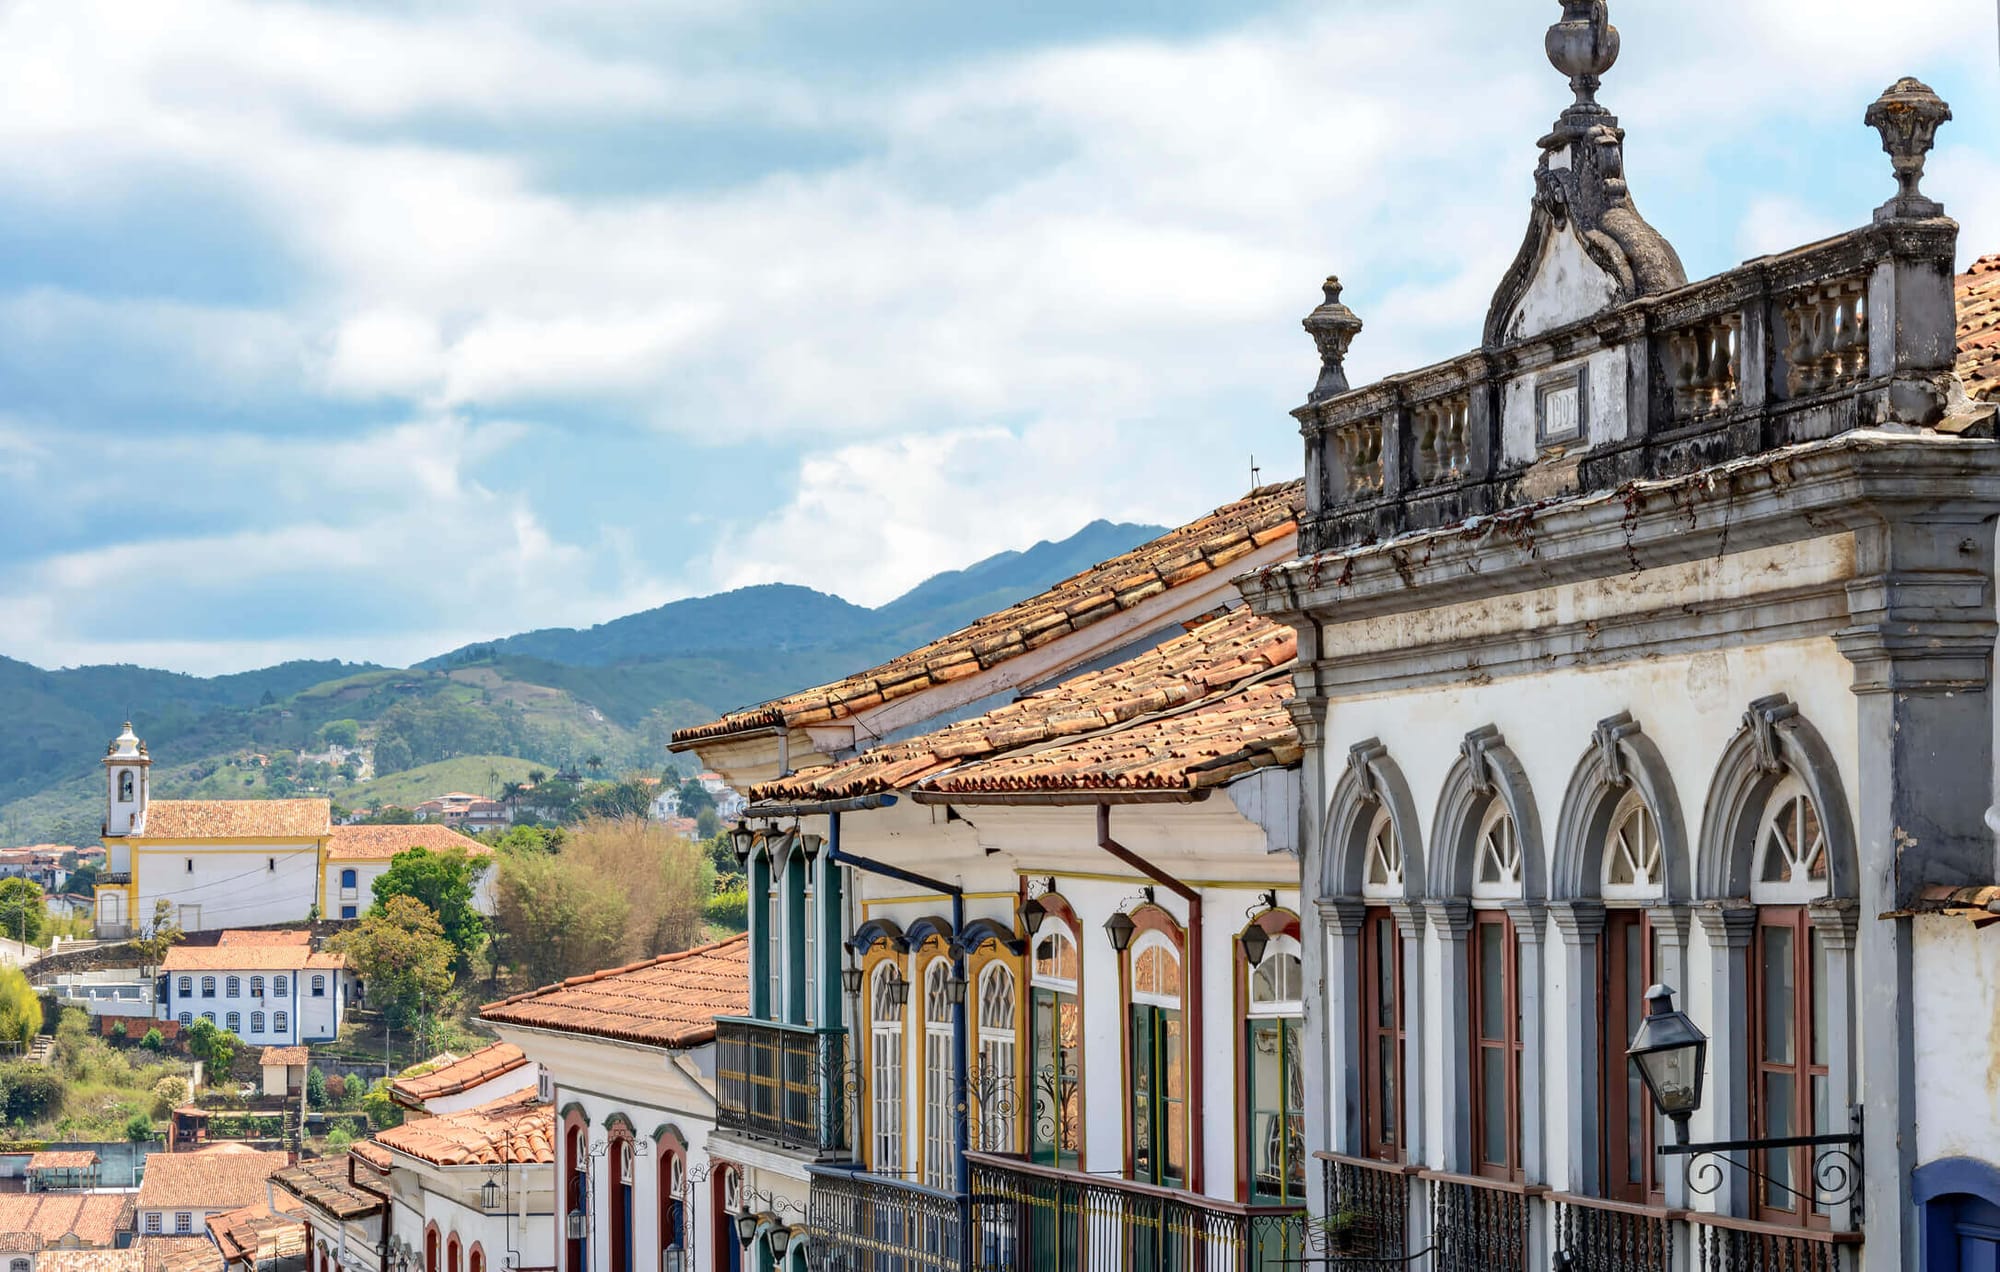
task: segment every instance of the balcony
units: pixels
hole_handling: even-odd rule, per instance
[[[1852,1272],[1863,1237],[1860,1232],[1832,1232],[1697,1213],[1689,1216],[1694,1250],[1693,1268],[1698,1272]]]
[[[1555,1230],[1554,1251],[1572,1272],[1674,1272],[1674,1230],[1687,1215],[1683,1211],[1552,1192]]]
[[[1408,1253],[1411,1182],[1417,1168],[1382,1161],[1321,1152],[1314,1155],[1321,1161],[1323,1193],[1322,1230],[1329,1254],[1359,1260],[1403,1260]]]
[[[1534,1202],[1547,1191],[1539,1186],[1422,1170],[1419,1176],[1431,1182],[1431,1217],[1434,1258],[1432,1266],[1439,1272],[1527,1272],[1532,1225],[1536,1219]]]
[[[741,1018],[717,1018],[718,1130],[825,1161],[848,1155],[848,1096],[852,1088],[847,1067],[844,1031],[781,1024]]]
[[[1112,1178],[1035,1165],[1013,1157],[970,1153],[974,1204],[973,1265],[976,1272],[1040,1272],[1045,1268],[1090,1269],[1096,1272],[1241,1272],[1297,1267],[1305,1256],[1305,1216],[1300,1206],[1248,1205]]]
[[[962,1207],[957,1196],[895,1178],[860,1171],[812,1167],[806,1231],[813,1238],[807,1249],[815,1272],[958,1272],[963,1267],[961,1247]]]

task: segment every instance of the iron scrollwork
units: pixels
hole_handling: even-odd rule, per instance
[[[1850,1132],[1658,1146],[1661,1156],[1685,1156],[1684,1177],[1691,1192],[1706,1196],[1718,1191],[1732,1167],[1764,1185],[1822,1209],[1859,1202],[1862,1177],[1860,1112],[1853,1110],[1854,1127]],[[1814,1149],[1806,1174],[1810,1181],[1802,1188],[1793,1182],[1789,1171],[1782,1178],[1758,1164],[1758,1153],[1792,1152],[1799,1149]],[[1748,1154],[1747,1158],[1734,1157],[1734,1153]]]

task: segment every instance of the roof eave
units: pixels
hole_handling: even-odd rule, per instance
[[[1194,788],[1139,790],[1076,790],[954,792],[922,790],[910,792],[914,802],[926,805],[965,805],[1080,806],[1153,804],[1190,804],[1208,799],[1213,787]]]

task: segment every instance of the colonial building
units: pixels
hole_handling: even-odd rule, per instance
[[[1541,145],[1529,230],[1487,313],[1482,346],[1463,357],[1350,389],[1341,361],[1361,326],[1334,280],[1306,324],[1323,355],[1321,378],[1299,410],[1308,475],[1299,559],[1239,580],[1254,607],[1299,631],[1296,714],[1304,747],[1306,1141],[1318,1156],[1312,1209],[1338,1252],[1454,1268],[1971,1268],[1993,1264],[2000,1132],[1989,1090],[1992,951],[1952,909],[1955,888],[1994,882],[1993,572],[2000,471],[1990,403],[1996,360],[1990,297],[1953,320],[1956,226],[1918,184],[1945,103],[1913,79],[1856,106],[1894,162],[1895,194],[1859,229],[1690,284],[1668,241],[1639,215],[1626,181],[1621,129],[1594,93],[1619,51],[1602,4],[1567,2],[1546,48],[1576,94]],[[1705,1086],[1671,1088],[1688,1120],[1677,1135],[1625,1056],[1655,984],[1707,1035]],[[1958,294],[1991,288],[1988,264]]]
[[[183,1028],[203,1017],[255,1045],[276,1047],[334,1040],[359,987],[342,954],[315,951],[309,942],[224,943],[209,947],[175,945],[161,964],[163,987],[158,996],[157,1018],[177,1021]]]
[[[266,1202],[269,1177],[288,1166],[286,1153],[260,1151],[236,1144],[220,1144],[191,1152],[156,1154],[150,1156],[136,1200],[138,1230],[144,1236],[195,1236],[204,1233],[207,1217]]]
[[[742,1251],[735,1220],[744,1196],[741,1165],[715,1161],[709,1150],[717,1115],[716,1018],[744,1015],[749,999],[748,937],[737,937],[567,981],[486,1005],[481,1017],[546,1070],[559,1113],[560,1153],[556,1200],[562,1236],[558,1266],[566,1272],[677,1272],[734,1266]]]
[[[516,1045],[500,1041],[461,1057],[446,1057],[443,1062],[407,1071],[392,1081],[389,1091],[392,1100],[415,1116],[433,1116],[458,1112],[519,1092],[538,1088],[538,1067]]]
[[[151,755],[128,723],[105,754],[106,795],[102,837],[108,855],[96,889],[96,925],[99,938],[122,938],[151,924],[158,902],[166,901],[181,929],[190,932],[298,921],[313,917],[354,919],[372,903],[372,884],[398,852],[419,847],[487,855],[491,849],[442,825],[333,826],[327,799],[223,800],[154,800],[150,791]],[[490,881],[482,881],[475,903],[490,913]]]
[[[311,1272],[382,1272],[384,1235],[381,1225],[386,1203],[379,1192],[356,1180],[356,1164],[349,1153],[340,1153],[283,1170],[272,1177],[273,1185],[298,1200],[305,1230]]]

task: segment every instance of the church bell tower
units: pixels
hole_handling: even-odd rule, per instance
[[[106,773],[107,799],[103,833],[107,837],[119,837],[143,833],[148,794],[148,774],[151,762],[145,743],[137,737],[129,720],[120,735],[109,743],[103,762]]]

